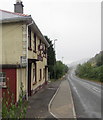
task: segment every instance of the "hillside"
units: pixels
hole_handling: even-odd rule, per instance
[[[103,65],[103,51],[102,51],[98,54],[97,54],[92,58],[87,62],[89,62],[94,65],[96,66],[100,66]]]
[[[89,79],[90,80],[94,80],[98,81],[103,82],[103,51],[102,51],[98,54],[97,54],[92,58],[85,63],[81,65],[81,64],[78,65],[76,71],[76,75],[82,78]]]

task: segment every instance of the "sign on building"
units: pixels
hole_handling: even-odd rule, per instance
[[[20,62],[21,66],[22,66],[26,67],[27,63],[27,57],[25,56],[21,56],[20,58]]]

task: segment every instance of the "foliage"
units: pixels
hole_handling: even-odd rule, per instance
[[[7,95],[3,94],[2,105],[2,118],[13,118],[14,119],[25,118],[27,107],[27,101],[25,100],[24,102],[23,98],[25,94],[23,91],[23,85],[21,82],[21,88],[20,86],[21,92],[21,93],[19,97],[19,100],[17,104],[15,104],[14,97],[13,93],[12,93],[9,88],[7,91]],[[9,97],[7,97],[8,94]]]
[[[103,65],[98,67],[94,66],[93,66],[88,62],[82,65],[79,64],[77,67],[76,71],[76,75],[77,75],[82,78],[84,78],[96,80],[103,82]]]
[[[103,65],[103,51],[99,52],[101,53],[94,55],[96,56],[92,58],[88,61],[92,64],[95,63],[96,66],[100,66]]]
[[[80,64],[77,66],[76,73],[79,77],[84,78],[86,78],[96,80],[103,82],[103,51],[99,52],[101,53],[95,55],[95,57],[91,58],[88,62],[81,65]]]
[[[68,71],[68,67],[60,61],[56,61],[55,52],[54,48],[53,47],[52,41],[46,36],[45,37],[45,38],[48,42],[50,46],[49,47],[47,51],[47,57],[48,55],[47,60],[48,68],[50,79],[57,79],[61,77]]]
[[[100,53],[95,56],[96,61],[96,65],[99,66],[103,65],[103,51],[100,52]]]
[[[66,75],[64,74],[68,72],[68,66],[64,64],[60,61],[57,61],[55,66],[55,70],[56,76],[55,74],[55,79],[61,78],[63,75]]]
[[[50,75],[49,75],[52,80],[54,77],[54,73],[55,75],[54,71],[54,67],[56,63],[55,51],[53,47],[52,41],[46,36],[45,37],[45,38],[48,42],[50,46],[49,47],[47,51],[47,58],[48,70]]]

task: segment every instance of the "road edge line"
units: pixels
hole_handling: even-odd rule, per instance
[[[76,120],[76,112],[74,111],[76,111],[74,106],[74,102],[72,94],[70,85],[70,81],[68,79],[69,83],[70,91],[72,104],[73,106],[73,115]],[[70,79],[69,75],[68,78]]]
[[[54,117],[58,119],[58,117],[51,112],[51,105],[61,86],[61,82],[54,95],[53,96],[48,105],[48,110],[49,110],[49,112]],[[62,82],[62,81],[61,81]]]

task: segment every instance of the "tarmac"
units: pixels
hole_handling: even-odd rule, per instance
[[[76,117],[73,101],[71,91],[69,86],[69,82],[67,80],[63,80],[60,85],[56,93],[51,101],[49,105],[49,110],[52,115],[56,118],[74,118]]]
[[[29,103],[27,111],[26,118],[43,118],[47,119],[50,118],[54,118],[52,119],[54,120],[55,117],[55,119],[66,118],[74,118],[76,117],[75,110],[74,106],[71,92],[69,84],[68,79],[66,79],[66,77],[61,80],[57,80],[59,81],[52,82],[45,86],[41,89],[35,94],[29,98]]]
[[[44,86],[42,86],[44,87],[37,92],[37,93],[30,97],[29,98],[27,111],[26,118],[51,118],[55,119],[54,118],[51,114],[48,109],[48,105],[53,96],[57,90],[61,82],[61,80],[59,80],[55,82],[51,82]]]

